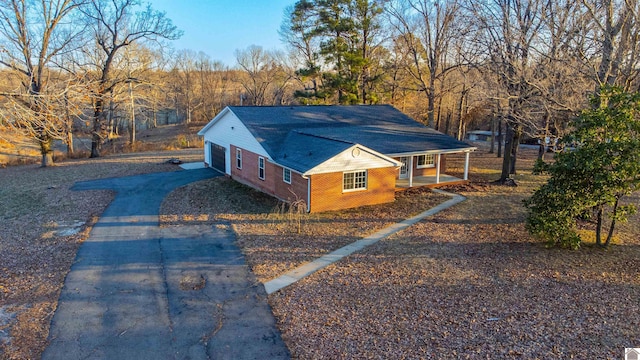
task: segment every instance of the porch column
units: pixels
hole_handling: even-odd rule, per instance
[[[437,154],[435,155],[436,169],[436,184],[439,184],[440,182],[440,162],[441,154]]]
[[[464,180],[468,180],[468,174],[469,164],[470,152],[465,152],[465,157],[464,174]]]
[[[409,165],[408,163],[409,169],[408,167],[409,173],[409,187],[412,187],[413,185],[413,160],[414,156],[413,155],[409,157]]]

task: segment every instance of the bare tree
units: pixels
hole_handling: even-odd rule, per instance
[[[195,88],[202,84],[198,82],[198,61],[196,52],[192,50],[181,50],[176,56],[174,62],[172,71],[176,76],[177,82],[173,84],[177,95],[182,101],[186,115],[186,122],[191,123],[193,112],[199,107],[203,105],[203,98],[197,95],[202,93]]]
[[[536,81],[533,70],[535,55],[546,51],[540,37],[543,32],[544,16],[549,2],[542,0],[490,0],[480,3],[469,1],[468,8],[474,15],[478,32],[477,45],[485,50],[487,64],[482,66],[497,77],[505,95],[507,105],[505,118],[507,129],[502,171],[499,182],[506,182],[510,174],[515,173],[515,163],[519,143],[524,131],[537,115],[540,108],[538,90],[531,84]]]
[[[582,30],[593,41],[580,44],[579,52],[589,68],[593,70],[592,78],[595,82],[595,92],[598,93],[603,85],[616,85],[628,89],[637,78],[640,71],[640,2],[631,0],[581,0],[584,23]]]
[[[266,51],[261,47],[253,45],[245,50],[240,50],[236,51],[236,55],[237,63],[246,75],[239,80],[247,93],[248,97],[249,103],[257,106],[282,104],[283,93],[284,89],[292,78],[293,74],[284,70],[282,59],[282,55]]]
[[[172,40],[180,37],[182,32],[178,30],[166,16],[164,12],[153,10],[149,4],[143,10],[139,11],[140,0],[90,0],[87,5],[81,8],[89,24],[92,28],[95,44],[98,50],[98,56],[94,57],[97,61],[93,64],[96,77],[96,85],[93,89],[93,123],[91,157],[99,157],[102,143],[106,135],[106,116],[105,105],[116,85],[126,81],[126,76],[114,76],[114,64],[122,49],[134,43],[141,42],[158,42],[164,39]]]
[[[2,40],[0,47],[0,63],[18,73],[21,77],[22,88],[5,94],[10,100],[10,110],[4,111],[8,123],[13,125],[38,143],[42,157],[41,166],[53,165],[53,140],[63,138],[63,125],[54,109],[61,109],[60,87],[53,92],[53,79],[57,77],[49,68],[56,56],[68,50],[79,30],[66,23],[80,2],[69,0],[48,1],[4,0],[0,3],[0,36]]]
[[[415,89],[425,93],[428,102],[427,117],[428,125],[435,126],[435,110],[437,99],[440,95],[437,84],[443,82],[446,75],[461,64],[448,61],[449,51],[453,39],[462,37],[463,33],[459,23],[461,10],[458,0],[451,0],[440,2],[434,2],[422,0],[400,0],[392,2],[386,10],[397,33],[397,38],[404,42],[404,46],[409,50],[411,61],[408,70],[416,85]]]

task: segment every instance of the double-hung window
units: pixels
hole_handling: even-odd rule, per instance
[[[343,191],[347,191],[366,190],[367,188],[367,171],[366,170],[362,171],[347,172],[343,173]]]
[[[288,184],[291,184],[291,170],[286,168],[283,168],[283,181]]]
[[[259,157],[258,160],[258,175],[259,179],[264,180],[265,178],[265,161],[264,157]]]
[[[242,150],[240,149],[236,149],[236,165],[237,169],[242,169]]]
[[[423,154],[425,155],[421,155],[417,156],[417,168],[428,168],[435,167],[435,158],[434,154]]]

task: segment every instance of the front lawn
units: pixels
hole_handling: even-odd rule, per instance
[[[468,197],[467,201],[425,220],[406,230],[348,257],[297,283],[270,295],[269,299],[286,342],[296,359],[332,358],[576,358],[621,359],[625,347],[640,346],[640,266],[640,232],[637,215],[618,229],[621,244],[605,250],[586,245],[579,251],[549,249],[525,233],[523,199],[545,180],[544,176],[530,175],[536,152],[524,150],[516,177],[517,188],[491,184],[499,175],[500,159],[483,151],[474,152],[471,159],[471,184],[448,189]],[[400,197],[396,203],[353,210],[310,215],[282,214],[272,199],[225,179],[213,179],[179,189],[163,205],[168,224],[200,221],[233,226],[250,265],[260,281],[267,281],[296,266],[445,200],[426,190]],[[454,174],[462,159],[450,159],[449,165]],[[637,193],[630,201],[639,201]]]

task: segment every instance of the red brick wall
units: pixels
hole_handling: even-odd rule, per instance
[[[436,167],[427,168],[423,168],[419,169],[417,166],[417,162],[414,156],[413,167],[413,176],[436,176]],[[445,173],[446,169],[446,156],[441,154],[440,159],[440,172],[441,174]],[[396,177],[397,179],[399,176],[399,171]],[[399,158],[395,158],[395,159],[399,161]],[[437,162],[437,157],[436,160]]]
[[[368,169],[367,190],[343,192],[342,188],[343,172],[336,173],[320,174],[311,176],[311,212],[318,212],[343,209],[391,202],[395,201],[395,181],[397,170],[393,167],[378,169]]]
[[[307,195],[308,191],[308,179],[303,178],[301,174],[291,171],[291,184],[285,183],[283,179],[283,168],[279,166],[274,166],[274,173],[273,175],[275,179],[275,196],[283,200],[290,202],[301,200],[307,205],[308,199]]]
[[[318,212],[350,208],[367,205],[373,205],[395,201],[395,179],[398,171],[393,167],[379,169],[369,169],[367,177],[367,190],[343,192],[342,187],[343,176],[342,172],[337,173],[321,174],[310,176],[311,186],[311,212]],[[235,180],[283,200],[288,201],[302,200],[307,202],[308,180],[303,178],[299,173],[291,171],[291,185],[283,182],[283,171],[281,167],[269,162],[265,159],[265,180],[258,179],[258,154],[242,149],[242,169],[236,168],[236,147],[231,145],[231,176]]]
[[[236,156],[236,151],[237,147],[231,145],[231,170],[232,178],[237,181],[257,189],[265,193],[286,201],[294,201],[301,199],[307,203],[307,179],[302,178],[301,174],[291,171],[291,184],[288,184],[283,181],[283,168],[265,160],[265,179],[263,180],[258,177],[258,154],[242,149],[242,169],[237,169]]]
[[[275,180],[274,179],[274,164],[268,162],[265,157],[265,175],[264,180],[258,178],[258,154],[242,149],[242,169],[238,169],[236,165],[236,146],[231,145],[231,174],[232,178],[239,182],[244,183],[268,194],[274,195]]]

